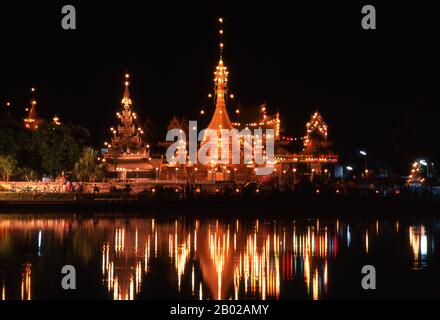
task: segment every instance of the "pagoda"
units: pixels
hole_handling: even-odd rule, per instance
[[[24,120],[25,129],[26,128],[32,130],[37,130],[40,125],[43,121],[43,120],[38,117],[37,108],[36,109],[37,103],[37,102],[34,96],[35,90],[35,88],[31,88],[32,96],[30,103],[30,107],[26,108],[27,113],[28,112],[27,116]]]
[[[219,30],[220,39],[219,48],[219,60],[214,72],[214,103],[215,107],[213,115],[206,129],[217,131],[218,143],[218,150],[217,155],[208,155],[210,156],[209,160],[210,164],[200,169],[198,175],[199,177],[205,175],[205,179],[212,181],[236,181],[238,176],[243,174],[246,169],[243,165],[235,164],[231,164],[232,160],[227,164],[220,164],[219,162],[222,153],[221,132],[222,129],[231,129],[235,127],[228,114],[227,107],[228,98],[233,98],[232,94],[228,96],[228,81],[229,71],[223,60],[223,52],[224,48],[223,37],[224,33],[223,26],[223,18],[219,18],[220,29]],[[232,159],[232,138],[229,144],[229,158]],[[207,135],[205,135],[202,140],[202,144],[206,143],[209,139]],[[249,171],[244,174],[248,175]]]
[[[146,178],[154,178],[154,170],[150,163],[149,150],[149,145],[145,143],[142,137],[144,132],[138,124],[136,113],[132,109],[132,102],[129,91],[129,74],[125,74],[125,89],[122,101],[122,111],[116,113],[118,120],[118,124],[117,128],[109,128],[113,135],[111,143],[103,143],[108,150],[104,156],[104,160],[107,164],[108,178],[115,178],[120,181],[135,180]]]
[[[324,121],[320,113],[317,110],[306,125],[306,135],[302,137],[303,143],[303,150],[297,153],[279,154],[275,156],[275,160],[281,164],[282,170],[288,172],[291,166],[295,167],[295,172],[298,165],[305,173],[313,175],[315,173],[319,174],[323,172],[328,173],[327,166],[336,164],[338,161],[338,155],[333,152],[330,148],[332,144],[328,139],[328,126]]]
[[[421,165],[419,161],[414,161],[411,168],[411,172],[409,176],[408,175],[407,184],[408,182],[409,186],[413,186],[415,187],[420,186],[425,182],[425,178],[422,176],[421,171]]]
[[[240,139],[240,164],[232,164],[232,138],[229,138],[229,148],[228,152],[229,160],[227,164],[221,163],[222,155],[226,150],[222,150],[223,145],[222,143],[221,130],[225,129],[228,130],[235,128],[239,131],[245,129],[274,129],[276,141],[279,137],[280,129],[280,124],[279,115],[269,116],[266,113],[266,104],[261,105],[260,108],[254,108],[248,115],[257,115],[253,117],[251,121],[245,121],[248,120],[232,122],[227,110],[228,104],[228,99],[234,99],[234,95],[229,93],[228,84],[229,71],[223,59],[224,44],[223,39],[224,32],[223,27],[223,18],[219,18],[220,27],[219,32],[220,37],[219,50],[219,60],[214,72],[214,94],[209,94],[208,97],[213,97],[215,107],[213,115],[206,129],[217,131],[217,154],[213,155],[209,154],[209,164],[200,169],[198,175],[206,174],[207,180],[214,181],[228,181],[241,182],[252,181],[256,178],[254,174],[257,166],[254,161],[255,151],[255,139],[259,139],[265,146],[265,134],[261,137],[252,135],[253,143],[247,146],[242,136]],[[209,137],[206,133],[202,140],[202,144],[209,142]],[[253,155],[247,154],[252,159],[246,158],[245,152],[250,150]],[[240,119],[240,109],[236,109],[235,112]],[[205,114],[203,109],[200,114]]]

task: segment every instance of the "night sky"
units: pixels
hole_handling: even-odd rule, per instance
[[[197,120],[199,110],[207,105],[207,94],[213,90],[213,72],[218,60],[218,16],[225,18],[225,61],[230,71],[230,90],[236,96],[235,103],[258,105],[266,101],[271,112],[280,111],[288,135],[298,137],[305,134],[305,124],[314,110],[319,110],[329,126],[329,137],[335,142],[333,149],[347,161],[354,161],[360,149],[367,149],[371,160],[383,161],[399,168],[408,168],[408,163],[401,163],[392,146],[392,135],[399,120],[412,110],[431,110],[420,128],[425,136],[420,137],[421,143],[435,143],[420,149],[422,156],[438,157],[436,140],[439,130],[437,123],[439,100],[437,92],[440,84],[439,60],[440,20],[434,7],[429,4],[403,4],[399,2],[386,6],[369,2],[329,4],[311,3],[307,6],[296,1],[288,5],[271,1],[269,5],[246,2],[219,5],[211,0],[200,3],[184,2],[153,5],[146,1],[70,1],[62,3],[48,1],[18,2],[7,6],[3,0],[0,5],[1,72],[0,102],[12,101],[15,113],[23,114],[30,97],[30,86],[36,86],[40,115],[47,119],[58,113],[62,121],[70,121],[88,128],[92,134],[90,144],[100,146],[109,136],[108,128],[116,123],[115,113],[120,109],[123,74],[128,70],[132,76],[131,91],[135,109],[141,119],[150,118],[164,140],[166,125],[174,114]],[[361,28],[361,7],[366,4],[375,4],[377,12],[377,30],[366,31]],[[74,4],[77,11],[77,30],[62,30],[61,24],[63,4]]]

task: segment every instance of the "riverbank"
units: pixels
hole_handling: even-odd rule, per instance
[[[175,214],[202,215],[206,212],[213,214],[247,216],[258,214],[287,216],[301,214],[324,215],[328,214],[385,215],[440,215],[440,201],[428,199],[382,198],[318,197],[320,196],[311,197],[283,194],[267,196],[209,196],[197,198],[186,198],[179,194],[163,195],[132,195],[110,194],[69,194],[52,198],[50,194],[42,194],[35,199],[25,200],[20,196],[0,200],[0,214],[16,212],[25,213],[52,212],[79,213],[97,212],[106,213],[138,213],[142,214],[161,213]]]

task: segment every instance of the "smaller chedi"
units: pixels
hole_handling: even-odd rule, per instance
[[[298,155],[298,159],[303,162],[309,164],[312,170],[314,170],[319,173],[322,171],[325,166],[337,164],[338,159],[338,155],[333,152],[330,148],[332,144],[328,139],[328,127],[319,112],[315,112],[311,117],[310,121],[306,125],[307,132],[305,137],[303,138],[304,148]]]
[[[299,173],[309,175],[312,179],[314,174],[329,174],[338,160],[339,156],[333,152],[330,148],[332,144],[328,139],[328,127],[319,112],[315,112],[309,121],[306,125],[306,135],[301,138],[303,141],[303,148],[300,152],[294,153],[283,152],[276,155],[275,158],[276,163],[280,164],[282,172],[289,172],[292,170]]]
[[[423,184],[426,180],[424,176],[423,178],[421,164],[423,160],[421,161],[414,161],[411,168],[410,175],[408,176],[407,183],[410,186],[417,187],[423,185]]]
[[[32,96],[30,103],[30,106],[26,108],[27,115],[24,119],[24,124],[27,129],[33,130],[37,130],[43,121],[43,120],[39,118],[37,111],[37,102],[35,98],[35,88],[31,88]]]
[[[144,132],[138,122],[136,113],[132,110],[132,102],[129,91],[129,82],[130,74],[125,74],[125,89],[122,101],[122,110],[116,113],[118,120],[117,128],[111,127],[112,138],[110,143],[106,142],[104,144],[105,147],[104,158],[107,170],[107,178],[111,179],[115,179],[119,181],[124,181],[154,178],[155,173],[153,167],[150,163],[149,146],[143,139]]]

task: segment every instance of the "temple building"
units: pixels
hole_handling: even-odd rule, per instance
[[[31,88],[32,96],[30,103],[30,107],[26,108],[27,116],[24,120],[24,124],[27,129],[33,130],[37,130],[43,121],[43,120],[39,118],[37,111],[37,102],[34,95],[35,91],[35,88]]]
[[[125,89],[122,101],[122,110],[116,113],[118,120],[118,124],[116,128],[109,128],[113,136],[110,143],[105,142],[106,151],[104,155],[104,160],[106,164],[107,172],[107,178],[116,179],[119,181],[124,181],[155,178],[155,172],[154,167],[150,164],[149,145],[144,142],[143,137],[144,131],[139,125],[136,114],[132,109],[132,102],[129,91],[129,74],[125,74]]]
[[[220,55],[218,64],[214,72],[214,95],[209,94],[209,97],[214,96],[214,112],[210,121],[206,129],[217,131],[218,143],[218,155],[210,154],[208,156],[210,165],[204,165],[192,164],[189,160],[186,165],[161,163],[160,174],[161,179],[170,180],[187,180],[194,183],[198,182],[215,181],[228,181],[235,180],[234,174],[238,171],[237,166],[226,165],[219,165],[219,159],[221,154],[220,129],[230,129],[234,128],[227,111],[228,85],[227,86],[229,72],[223,60],[223,49],[224,45],[222,41],[223,33],[223,19],[219,18],[220,28],[219,32],[220,36]],[[180,121],[174,118],[170,123],[167,129],[180,129],[188,138],[188,128]],[[179,144],[175,156],[180,152],[186,152],[187,140],[179,138]],[[206,134],[201,141],[201,146],[210,140]],[[200,114],[204,115],[205,111],[203,109]]]
[[[240,141],[240,164],[232,164],[232,161],[227,164],[221,163],[222,147],[221,129],[236,129],[240,131],[247,128],[251,130],[258,129],[274,129],[274,135],[275,141],[280,140],[280,121],[279,112],[274,115],[269,115],[267,105],[263,104],[258,107],[247,108],[243,106],[239,106],[235,109],[234,122],[227,111],[231,107],[230,102],[234,99],[234,95],[229,92],[228,83],[229,72],[223,58],[223,52],[224,48],[223,37],[224,33],[223,26],[223,18],[219,19],[220,26],[219,33],[220,37],[219,50],[219,60],[214,72],[214,92],[209,94],[207,98],[213,98],[214,110],[211,118],[206,128],[217,132],[218,146],[217,153],[208,153],[208,164],[204,165],[198,164],[193,164],[189,162],[185,165],[163,163],[160,170],[160,174],[161,179],[170,180],[187,180],[193,182],[214,182],[218,181],[243,182],[255,180],[254,144],[246,147],[242,137]],[[188,138],[188,127],[184,128],[180,121],[173,119],[167,129],[177,128],[181,129]],[[187,140],[181,139],[176,155],[180,152],[186,152]],[[251,163],[245,164],[245,148],[250,148],[252,153]],[[230,137],[228,154],[229,160],[232,160],[232,138]],[[201,147],[210,140],[209,135],[205,134],[201,142]],[[257,138],[265,145],[265,133],[263,137],[256,137],[252,136],[254,143]],[[200,115],[205,116],[205,110],[201,110]]]
[[[165,155],[167,148],[171,146],[175,142],[167,141],[162,141],[158,143],[158,147],[162,149],[163,153],[159,161],[158,165],[156,165],[157,177],[161,179],[161,180],[172,181],[178,180],[182,181],[186,181],[190,179],[189,175],[187,171],[187,165],[175,164],[168,163],[164,155]],[[184,153],[186,158],[187,153],[188,137],[188,122],[185,118],[181,118],[181,119],[174,115],[170,121],[167,126],[167,130],[178,129],[181,134],[178,138],[178,147],[174,155],[178,158],[180,153]],[[153,158],[153,161],[158,160]]]
[[[414,161],[411,168],[410,175],[408,176],[407,183],[410,186],[415,187],[419,187],[424,183],[426,179],[422,176],[422,172],[421,163],[418,161]]]
[[[175,156],[185,152],[186,164],[168,163],[162,158],[159,170],[159,179],[178,182],[187,181],[192,183],[207,182],[234,182],[243,183],[257,180],[263,183],[278,179],[277,177],[289,171],[310,176],[312,180],[314,174],[330,174],[330,169],[338,160],[338,156],[330,149],[331,143],[327,138],[328,128],[320,114],[315,112],[306,126],[306,136],[301,138],[284,137],[279,112],[270,113],[266,102],[258,106],[230,105],[235,96],[229,92],[228,80],[229,72],[223,58],[224,45],[223,40],[223,19],[220,17],[220,41],[219,60],[214,72],[214,92],[209,94],[207,98],[212,98],[214,109],[206,128],[217,132],[217,153],[210,149],[208,154],[208,164],[192,164],[189,160],[187,149],[189,132],[194,128],[189,128],[185,121],[181,121],[174,117],[168,126],[168,129],[180,129],[183,137],[178,137],[178,145]],[[226,153],[222,148],[221,129],[236,129],[240,132],[244,129],[251,129],[252,146],[248,144],[243,137],[240,137],[240,164],[232,164],[232,160],[226,164],[221,161],[221,155]],[[265,176],[254,174],[260,165],[256,165],[256,151],[261,152],[263,159],[267,162],[263,166],[274,166],[273,174]],[[274,161],[270,162],[266,154],[266,129],[273,129],[274,147]],[[210,135],[205,132],[199,147],[209,142]],[[296,150],[293,141],[302,140],[303,144],[302,150]],[[228,154],[230,161],[232,156],[232,138],[230,138]],[[263,133],[261,137],[255,133],[255,129],[261,129]],[[203,116],[207,115],[206,110],[202,109],[199,114]],[[257,150],[257,140],[261,145],[262,150]],[[227,110],[232,108],[235,112],[229,114]],[[163,143],[163,146],[167,146],[174,142]]]
[[[315,112],[311,117],[310,121],[306,125],[306,135],[302,137],[303,143],[303,147],[302,151],[296,153],[282,152],[278,152],[275,156],[275,162],[281,165],[281,169],[283,172],[287,172],[291,169],[298,170],[298,173],[305,173],[313,177],[313,174],[319,174],[326,173],[330,174],[330,170],[338,161],[338,155],[333,152],[330,148],[332,144],[328,139],[328,127],[319,112]]]
[[[238,105],[235,111],[235,121],[232,123],[234,127],[240,130],[247,128],[253,129],[257,128],[266,129],[274,129],[274,139],[276,142],[280,141],[282,132],[280,116],[279,111],[274,114],[268,114],[268,104],[264,103],[257,107],[253,106]]]
[[[219,32],[220,36],[220,54],[219,61],[214,73],[214,103],[215,107],[213,115],[207,127],[209,129],[217,131],[218,143],[218,151],[210,160],[210,165],[199,168],[199,175],[206,174],[207,179],[213,181],[229,181],[240,182],[251,181],[255,179],[254,171],[256,167],[254,160],[255,148],[255,139],[260,139],[265,146],[265,134],[261,137],[252,136],[254,143],[247,146],[242,136],[240,140],[240,164],[232,164],[232,161],[227,164],[220,164],[221,156],[225,150],[222,150],[221,129],[236,129],[240,131],[244,129],[274,129],[275,135],[275,140],[279,138],[280,128],[279,115],[269,116],[266,114],[267,108],[265,104],[258,108],[252,108],[252,112],[247,112],[241,113],[239,106],[235,111],[237,121],[232,122],[227,110],[228,105],[228,101],[234,99],[234,95],[229,93],[228,84],[229,71],[223,59],[223,51],[224,47],[223,38],[223,19],[219,18],[220,28]],[[230,137],[228,154],[230,161],[232,157],[232,139]],[[246,159],[245,158],[245,149],[251,149],[252,159]],[[206,142],[207,138],[205,135],[202,144]],[[243,116],[252,115],[247,118]],[[251,160],[251,164],[246,161]]]

